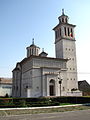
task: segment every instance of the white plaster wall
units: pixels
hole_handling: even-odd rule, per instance
[[[33,85],[31,91],[31,96],[34,97],[40,97],[41,95],[41,76],[42,78],[41,73],[41,69],[39,68],[33,68],[32,75],[32,79]]]
[[[5,96],[7,93],[10,97],[12,94],[12,85],[0,85],[0,96]]]
[[[67,62],[67,69],[68,67],[67,74],[67,78],[68,80],[67,85],[67,89],[78,88],[77,75],[77,67],[76,56],[76,52],[75,41],[70,40],[72,41],[68,40],[63,40],[63,44],[64,48],[63,49],[64,53],[63,51],[64,57],[64,58],[68,58],[67,57],[71,59]]]
[[[38,58],[35,58],[33,62],[33,68],[34,66],[38,68],[39,67],[46,67],[57,68],[61,68],[66,69],[66,61],[61,60],[57,59],[59,60],[55,59],[51,59],[43,58],[45,59],[40,58],[42,59]]]
[[[18,70],[17,70],[13,72],[13,78],[12,91],[12,96],[15,97],[20,97],[20,88],[21,80],[20,82],[21,76],[21,72]]]
[[[63,58],[63,41],[62,40],[58,41],[55,45],[55,50],[56,58]]]
[[[55,90],[56,88],[55,92],[56,90],[55,94],[56,96],[60,96],[60,89],[59,78],[58,80],[59,77],[62,78],[62,82],[61,87],[62,93],[61,91],[62,95],[66,95],[67,89],[67,76],[66,71],[61,71],[61,73],[60,70],[61,69],[53,69],[43,68],[43,73],[42,71],[43,75],[46,74],[43,78],[43,96],[49,96],[49,81],[52,79],[56,80],[55,81]],[[63,86],[65,89],[66,90],[63,90]],[[59,71],[60,72],[60,74],[59,76]],[[45,82],[46,80],[46,84]]]
[[[22,74],[22,80],[21,93],[23,97],[27,97],[27,89],[32,87],[32,70],[29,70],[25,72]]]
[[[33,58],[32,62],[27,61],[29,62],[27,63],[23,66],[21,67],[25,70],[21,70],[23,71],[22,78],[22,97],[27,97],[28,94],[32,97],[36,97],[45,96],[49,95],[47,91],[48,91],[47,87],[49,86],[47,82],[45,74],[50,73],[56,72],[54,73],[56,73],[60,71],[60,67],[61,69],[63,66],[64,70],[66,67],[66,63],[67,62],[63,61],[48,59],[43,59]],[[59,84],[57,85],[56,86],[56,94],[58,97],[60,93],[59,86],[60,88]],[[25,89],[25,86],[30,84],[30,78],[31,80],[31,84],[32,84],[30,88],[29,87],[26,91]],[[31,63],[34,65],[29,65]],[[28,89],[29,89],[29,92],[31,93],[28,93]],[[31,70],[30,67],[30,66],[32,66]],[[62,83],[65,84],[65,82]],[[42,70],[43,67],[43,72]],[[55,79],[57,79],[56,77]],[[57,82],[55,83],[57,84]],[[53,76],[52,77],[53,79]],[[58,89],[57,87],[58,86]]]

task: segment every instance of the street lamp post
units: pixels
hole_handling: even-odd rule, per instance
[[[62,79],[60,75],[61,71],[61,70],[60,68],[58,80],[60,85],[60,97],[61,95],[61,89]]]
[[[61,89],[62,79],[59,78],[60,90],[60,97],[61,95]]]

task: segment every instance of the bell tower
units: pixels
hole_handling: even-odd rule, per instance
[[[64,9],[62,9],[62,15],[58,17],[59,21],[59,23],[56,27],[55,26],[53,30],[55,31],[55,48],[56,58],[66,58],[70,56],[67,56],[65,51],[64,50],[65,47],[69,45],[67,45],[64,45],[65,42],[67,44],[67,42],[70,43],[74,43],[75,45],[75,42],[74,29],[76,25],[70,24],[68,23],[69,17],[68,16],[64,14]]]
[[[74,28],[77,26],[69,23],[69,18],[66,14],[65,16],[64,9],[62,9],[62,15],[58,17],[59,21],[59,24],[54,27],[53,29],[55,32],[55,50],[56,58],[61,58],[65,59],[67,58],[70,60],[67,63],[67,92],[68,96],[69,94],[73,89],[77,90],[78,88],[77,73],[77,69],[76,54],[76,47],[75,43],[76,39],[75,41]]]

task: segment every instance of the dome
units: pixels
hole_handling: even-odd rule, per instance
[[[28,47],[27,48],[27,57],[30,57],[31,55],[38,56],[39,54],[39,52],[40,48],[34,44],[34,39],[32,39],[32,44]]]

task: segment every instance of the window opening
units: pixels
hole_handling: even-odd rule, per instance
[[[66,27],[64,27],[65,37],[66,35]]]

